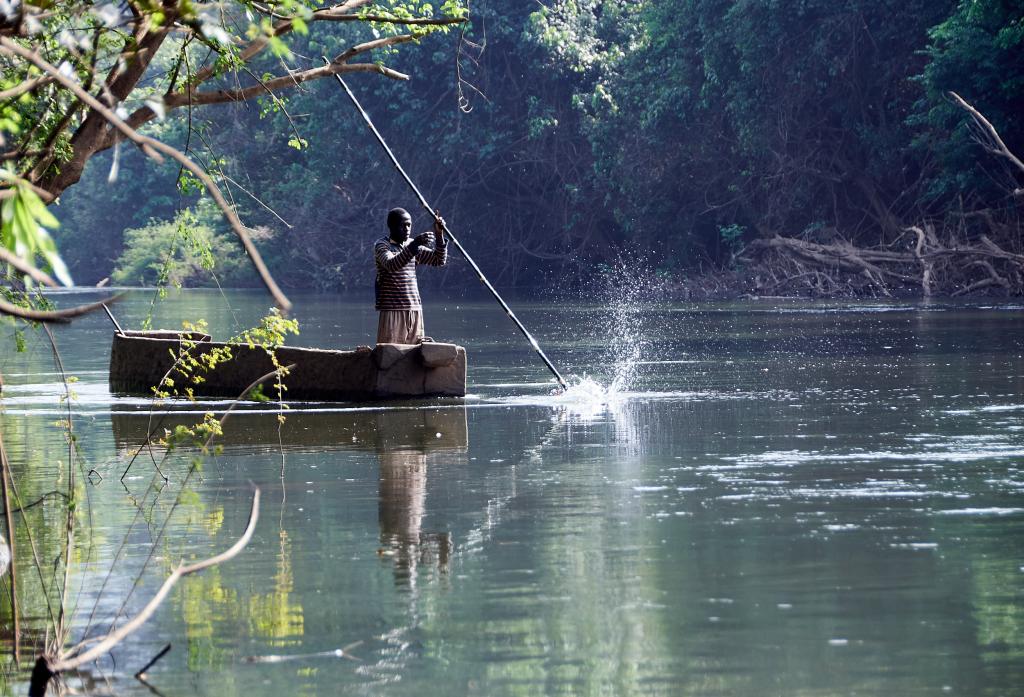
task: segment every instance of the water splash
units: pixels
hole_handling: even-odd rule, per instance
[[[587,376],[571,376],[567,381],[567,390],[558,392],[555,396],[557,402],[565,404],[595,404],[606,405],[620,400],[623,395],[615,388],[615,384],[607,385]]]
[[[623,399],[623,395],[612,390],[611,386],[606,385],[588,376],[580,376],[572,375],[567,378],[567,390],[552,390],[550,400],[564,413],[571,414],[574,418],[583,422],[587,422],[599,419],[607,415]]]
[[[604,368],[598,377],[573,375],[568,376],[566,390],[552,392],[558,403],[572,407],[574,412],[579,407],[589,410],[622,402],[630,392],[636,389],[642,371],[655,362],[645,360],[648,350],[651,316],[647,307],[653,297],[662,297],[658,290],[659,283],[642,264],[623,262],[614,267],[606,268],[586,292],[587,296],[603,299],[602,308],[605,314],[599,321],[603,331],[594,337],[602,348],[596,363]]]
[[[605,363],[612,369],[611,382],[607,390],[609,394],[618,394],[635,389],[640,378],[645,356],[649,349],[648,335],[650,330],[651,316],[647,305],[653,298],[662,297],[658,291],[660,283],[642,263],[624,261],[607,271],[601,278],[600,296],[604,297],[609,313],[607,344]]]

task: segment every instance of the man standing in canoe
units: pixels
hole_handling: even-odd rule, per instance
[[[402,208],[394,208],[386,215],[389,235],[378,240],[373,247],[377,273],[375,285],[376,299],[375,307],[379,312],[377,343],[415,344],[424,340],[424,328],[421,303],[416,276],[416,265],[444,266],[447,260],[447,242],[443,233],[444,220],[435,214],[434,232],[425,232],[410,239],[412,220],[410,214]]]

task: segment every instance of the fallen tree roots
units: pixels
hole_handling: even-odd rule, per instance
[[[832,297],[853,296],[938,295],[954,297],[970,294],[997,292],[1006,295],[1024,295],[1024,255],[1007,249],[983,234],[970,243],[952,238],[941,240],[931,224],[907,227],[902,237],[889,246],[859,247],[846,240],[824,243],[779,236],[756,240],[748,245],[738,259],[750,269],[749,292],[758,295],[778,295],[801,294]]]

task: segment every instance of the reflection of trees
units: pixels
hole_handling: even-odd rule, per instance
[[[635,412],[625,405],[588,412],[568,404],[563,409],[527,408],[501,414],[479,410],[474,425],[491,439],[473,455],[496,463],[483,470],[465,472],[481,500],[470,498],[460,506],[479,520],[453,558],[460,578],[467,578],[460,593],[434,596],[431,631],[444,632],[450,615],[473,619],[465,631],[458,661],[476,667],[480,694],[526,695],[547,694],[663,694],[659,685],[644,680],[660,668],[650,664],[665,654],[665,627],[656,606],[664,601],[649,583],[652,562],[636,552],[655,533],[643,523],[625,528],[623,514],[636,504],[629,494],[609,501],[607,487],[593,486],[594,468],[613,452],[621,463],[606,474],[627,477],[645,452]]]
[[[222,667],[234,659],[233,651],[224,648],[222,639],[228,627],[247,627],[250,635],[267,639],[270,646],[288,646],[300,644],[304,629],[304,608],[293,596],[294,578],[291,560],[291,543],[286,531],[282,529],[279,533],[279,544],[273,588],[267,593],[241,592],[227,584],[219,569],[211,569],[207,574],[190,578],[183,583],[177,597],[185,623],[189,670],[195,671]]]
[[[62,592],[59,584],[54,582],[64,570],[65,524],[70,516],[80,521],[82,512],[69,510],[65,465],[69,452],[66,434],[61,424],[49,419],[21,418],[0,414],[0,427],[11,470],[11,500],[14,522],[17,574],[17,597],[21,619],[22,645],[28,647],[29,654],[38,646],[42,646],[60,611]],[[5,580],[0,607],[0,621],[6,627],[13,627],[12,609]],[[72,565],[81,563],[90,554],[89,539],[84,545],[72,547],[69,561]],[[77,484],[75,497],[87,504],[89,492]],[[35,558],[40,563],[43,573],[35,571]]]
[[[986,672],[992,672],[992,684],[1009,684],[1008,676],[1019,685],[1024,672],[1024,608],[1020,603],[1020,571],[1017,564],[995,555],[984,555],[972,562],[971,602],[973,609],[973,617],[977,625],[977,640]]]

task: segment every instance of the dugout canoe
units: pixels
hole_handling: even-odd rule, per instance
[[[429,342],[415,345],[385,344],[349,351],[281,346],[275,353],[282,366],[295,365],[285,379],[284,399],[292,401],[357,401],[425,397],[463,397],[466,391],[466,353],[463,347],[448,343]],[[154,389],[167,375],[173,384],[169,389],[183,394],[186,387],[191,387],[195,396],[238,398],[251,383],[275,369],[270,357],[263,348],[233,345],[213,341],[209,335],[187,332],[157,330],[114,332],[110,359],[109,384],[112,393],[152,395]],[[184,353],[198,360],[230,347],[231,358],[218,364],[214,370],[185,373],[175,364]],[[276,399],[277,393],[274,379],[263,385],[263,394]],[[192,381],[193,374],[201,375],[201,381]]]

